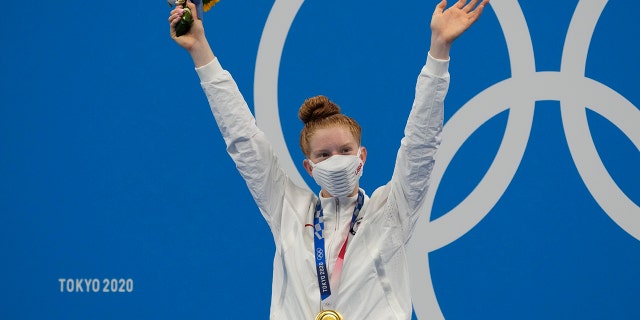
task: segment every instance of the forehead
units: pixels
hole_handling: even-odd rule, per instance
[[[335,126],[331,127],[317,129],[311,137],[309,143],[310,151],[325,150],[329,150],[347,145],[352,145],[357,146],[357,141],[349,129],[343,126]]]

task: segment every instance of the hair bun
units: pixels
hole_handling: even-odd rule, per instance
[[[298,116],[304,124],[334,115],[341,113],[340,107],[336,104],[328,99],[327,97],[322,95],[317,96],[306,99],[300,108]]]

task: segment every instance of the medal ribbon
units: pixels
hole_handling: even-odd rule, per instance
[[[320,294],[323,301],[331,295],[331,291],[326,260],[325,240],[323,235],[324,227],[323,211],[320,199],[318,199],[314,216],[314,242],[316,266],[317,275],[319,286]],[[364,195],[362,191],[359,191],[352,217],[350,228],[350,233],[355,234],[354,227],[356,223],[358,215],[364,203]],[[333,276],[335,279],[339,279],[346,250],[349,235],[347,235],[339,254],[334,269]]]

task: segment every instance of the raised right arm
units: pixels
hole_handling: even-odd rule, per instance
[[[175,26],[182,15],[183,9],[179,7],[171,11],[169,19],[171,37],[191,55],[213,115],[225,141],[227,147],[227,151],[235,163],[238,170],[246,182],[262,214],[275,234],[279,229],[286,185],[291,182],[280,167],[270,144],[265,135],[257,126],[253,115],[230,73],[223,69],[205,37],[204,29],[201,21],[194,15],[194,21],[188,33],[178,37],[175,33]],[[196,7],[190,2],[186,3],[194,13]]]

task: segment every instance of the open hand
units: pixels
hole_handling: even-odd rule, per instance
[[[431,53],[434,57],[439,56],[439,58],[448,58],[448,53],[452,42],[456,39],[474,23],[478,20],[484,8],[489,2],[489,0],[483,0],[478,4],[479,0],[471,0],[468,4],[466,0],[459,0],[452,6],[445,10],[447,4],[446,0],[442,0],[437,6],[433,14],[430,26],[432,31],[431,49]]]

